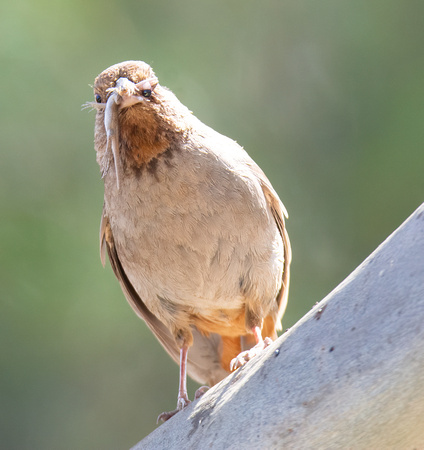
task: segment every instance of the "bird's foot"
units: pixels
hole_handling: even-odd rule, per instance
[[[168,412],[164,412],[159,415],[157,419],[157,423],[162,422],[164,422],[168,420],[186,407],[191,401],[189,400],[187,395],[183,395],[185,396],[179,396],[177,402],[177,407],[175,410]]]
[[[265,348],[269,346],[273,341],[267,337],[263,340],[262,340],[249,350],[241,352],[238,356],[233,359],[230,364],[230,370],[233,371],[237,369],[245,364],[254,357],[261,353]]]
[[[209,389],[209,387],[207,386],[202,386],[196,390],[195,395],[195,399],[197,399],[204,395],[204,393],[208,391]]]

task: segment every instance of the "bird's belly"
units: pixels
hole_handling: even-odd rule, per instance
[[[107,206],[118,254],[127,276],[148,308],[166,323],[183,316],[192,323],[200,317],[199,328],[213,332],[214,324],[229,323],[244,312],[245,299],[251,297],[273,301],[281,285],[284,256],[282,241],[272,217],[250,194],[248,190],[235,190],[228,186],[220,192],[211,191],[205,181],[198,185],[188,184],[181,169],[178,177],[162,179],[160,183],[152,176],[137,181],[137,195],[130,196],[125,194],[125,206],[117,199],[111,200]],[[122,192],[128,189],[134,191],[134,187],[124,184],[136,182],[128,177],[121,188]]]
[[[236,337],[246,333],[245,314],[245,308],[229,310],[222,309],[213,311],[213,314],[206,316],[200,314],[194,315],[190,318],[190,324],[194,325],[201,333],[205,334],[216,333],[222,336]]]

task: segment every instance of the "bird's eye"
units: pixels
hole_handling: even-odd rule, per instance
[[[95,99],[97,103],[101,103],[102,101],[102,99],[100,95],[98,94],[96,94],[95,97]]]
[[[143,97],[150,97],[152,92],[151,89],[145,89],[141,91]]]

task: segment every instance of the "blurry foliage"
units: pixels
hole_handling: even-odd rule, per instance
[[[130,447],[154,428],[157,414],[175,406],[178,369],[126,303],[109,267],[105,270],[99,265],[97,232],[102,204],[102,186],[93,148],[94,113],[80,110],[81,104],[93,97],[90,85],[98,73],[110,65],[128,59],[142,59],[153,66],[162,83],[170,88],[200,119],[243,145],[269,176],[290,213],[288,225],[294,252],[291,296],[284,326],[290,326],[355,268],[395,228],[423,201],[424,175],[424,57],[423,3],[417,0],[301,1],[192,1],[169,2],[124,0],[107,2],[20,0],[2,3],[0,18],[1,98],[0,229],[0,324],[1,386],[0,431],[3,449],[110,449]]]

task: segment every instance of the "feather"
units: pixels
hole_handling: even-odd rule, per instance
[[[105,261],[105,251],[107,250],[112,269],[119,282],[128,302],[137,315],[142,318],[174,361],[178,364],[180,351],[173,336],[166,326],[148,309],[138,294],[129,280],[119,259],[108,218],[103,208],[100,233],[101,260],[103,265]],[[198,331],[196,327],[192,327],[194,342],[190,350],[188,357],[188,373],[193,379],[202,384],[206,383],[212,386],[226,377],[230,373],[223,369],[221,365],[222,339],[218,334],[212,333],[206,336]]]

